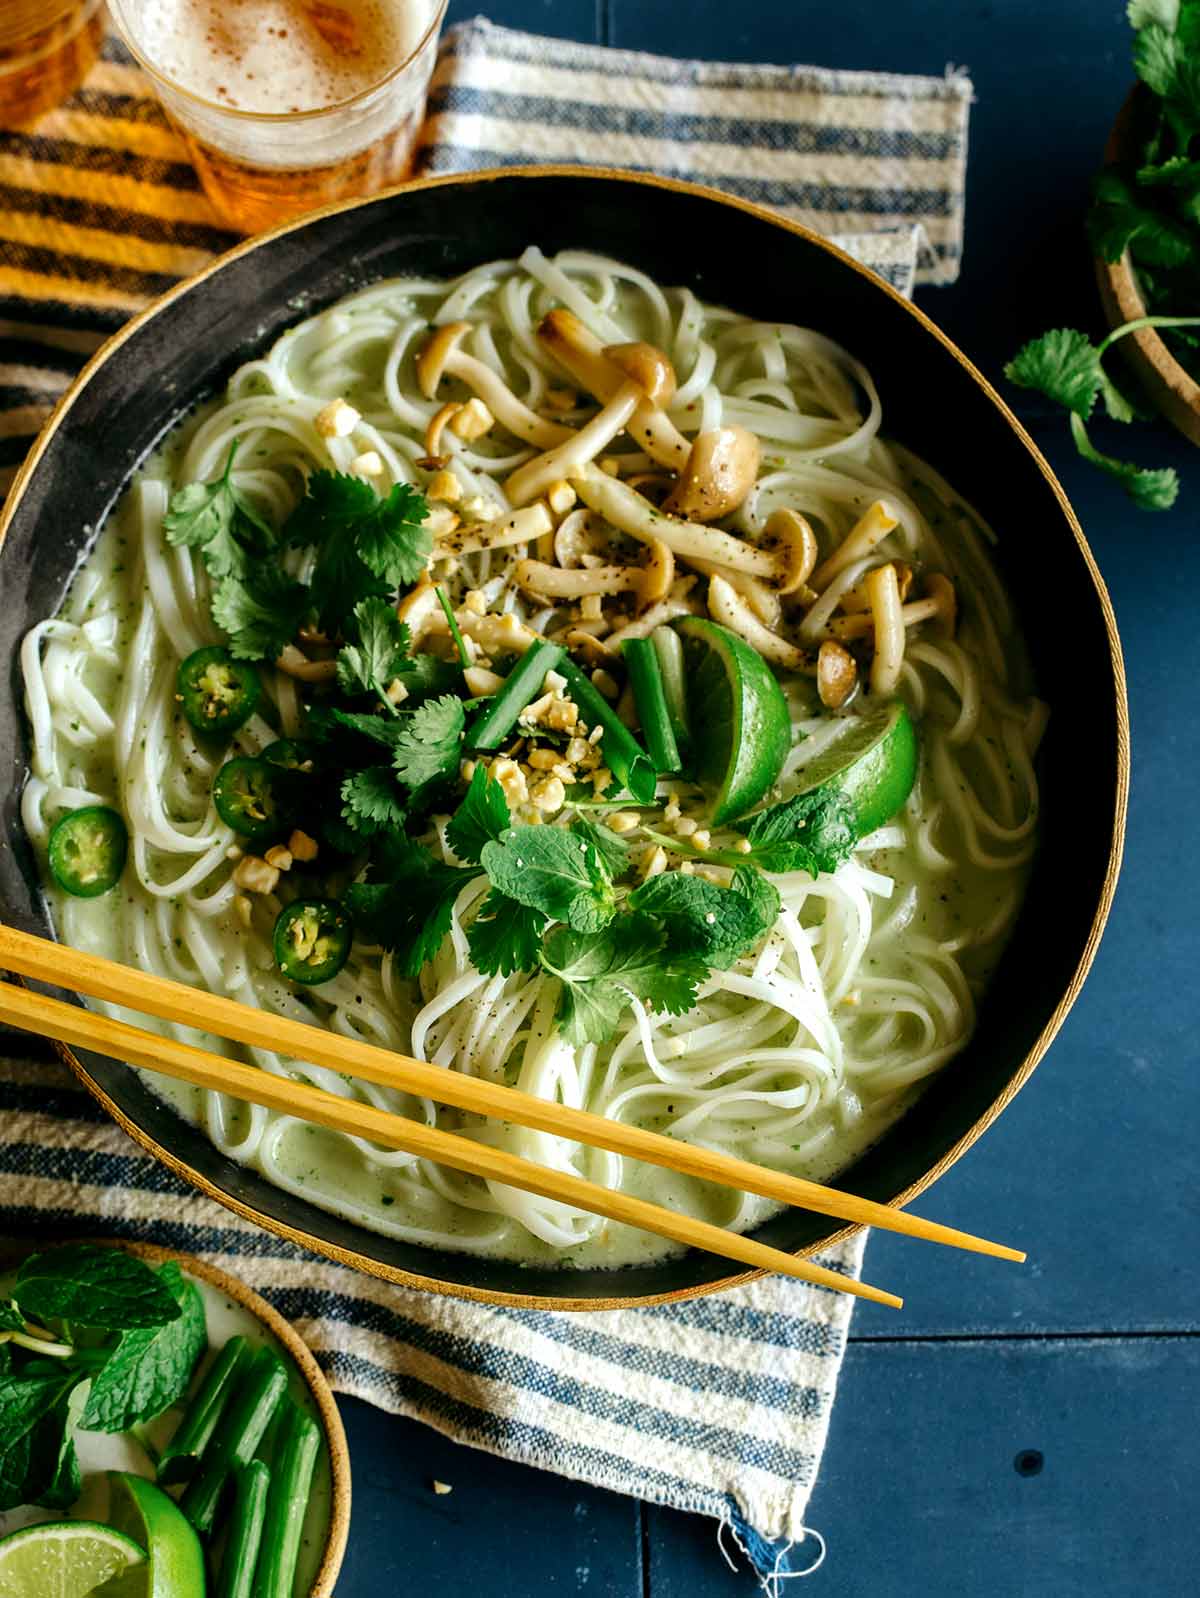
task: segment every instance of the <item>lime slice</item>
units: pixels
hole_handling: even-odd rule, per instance
[[[718,827],[746,813],[765,796],[777,779],[791,745],[791,724],[786,700],[773,672],[757,651],[731,631],[705,618],[687,617],[674,624],[683,642],[694,776],[710,801],[711,823]]]
[[[109,1472],[112,1494],[109,1515],[118,1528],[139,1538],[148,1550],[148,1563],[143,1586],[135,1585],[135,1572],[112,1582],[104,1590],[103,1598],[159,1598],[205,1598],[205,1568],[203,1552],[195,1531],[171,1497],[152,1483],[133,1474]]]
[[[842,731],[795,771],[798,794],[828,786],[837,788],[855,812],[857,836],[864,837],[878,828],[903,807],[915,782],[918,762],[918,744],[914,725],[903,702],[895,699],[866,713],[841,717]]]
[[[113,1576],[145,1566],[146,1554],[136,1542],[107,1526],[85,1521],[72,1520],[31,1525],[0,1539],[0,1598],[83,1598]]]

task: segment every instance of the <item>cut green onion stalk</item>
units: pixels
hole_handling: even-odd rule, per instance
[[[265,1527],[271,1472],[261,1460],[256,1459],[234,1472],[234,1499],[214,1598],[252,1598],[255,1591],[255,1575]]]
[[[274,1460],[253,1598],[292,1598],[299,1550],[320,1444],[319,1427],[290,1399],[282,1416],[275,1443]]]
[[[669,715],[676,745],[682,760],[686,761],[691,739],[688,717],[685,668],[682,642],[677,631],[670,626],[660,626],[652,633],[651,638],[658,660]]]
[[[231,1473],[251,1460],[286,1391],[288,1374],[282,1360],[269,1348],[260,1348],[254,1355],[230,1405],[221,1419],[202,1457],[200,1470],[184,1494],[180,1507],[196,1529],[203,1533],[210,1533],[221,1496]]]
[[[542,693],[546,673],[554,669],[566,675],[565,655],[561,647],[540,641],[530,648],[518,662],[467,735],[466,741],[469,747],[481,750],[495,750],[514,727],[521,712]]]
[[[619,784],[623,786],[638,803],[649,804],[654,800],[657,785],[654,766],[645,751],[616,715],[613,709],[577,666],[567,659],[557,668],[566,679],[570,696],[578,708],[582,718],[589,726],[600,725],[603,729],[603,752],[606,764]]]
[[[190,1480],[199,1469],[201,1457],[251,1360],[251,1354],[245,1338],[239,1335],[228,1340],[212,1363],[159,1460],[156,1475],[159,1484],[170,1486]]]
[[[628,639],[621,650],[627,668],[644,741],[656,771],[662,775],[681,771],[681,762],[670,715],[659,658],[654,643],[647,639]]]

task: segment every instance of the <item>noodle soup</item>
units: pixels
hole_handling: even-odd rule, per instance
[[[132,484],[77,575],[60,616],[33,629],[22,655],[35,750],[23,820],[54,866],[53,827],[95,805],[114,808],[128,830],[129,860],[116,886],[47,880],[54,919],[65,942],[432,1061],[824,1180],[877,1139],[971,1035],[977,1001],[1014,921],[1037,838],[1036,748],[1045,720],[980,518],[931,467],[888,442],[869,371],[817,331],[754,322],[599,257],[531,251],[450,282],[383,282],[302,323],[234,375],[225,396],[184,421]],[[315,1203],[387,1235],[517,1260],[615,1266],[665,1253],[661,1240],[225,1098],[158,1081],[155,1086],[227,1154]],[[742,1230],[771,1212],[765,1202],[255,1052],[253,1060]]]

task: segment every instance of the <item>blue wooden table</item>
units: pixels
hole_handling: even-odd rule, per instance
[[[1200,457],[1164,429],[1139,429],[1131,443],[1148,465],[1176,464],[1185,486],[1176,510],[1148,518],[1075,458],[1063,422],[1016,395],[1017,407],[1065,482],[1113,594],[1129,667],[1136,772],[1124,877],[1104,944],[1084,995],[1028,1090],[936,1190],[931,1212],[949,1223],[1023,1243],[1031,1257],[1024,1269],[877,1236],[869,1251],[870,1276],[906,1292],[903,1315],[860,1306],[810,1520],[829,1540],[829,1558],[807,1589],[840,1598],[933,1595],[992,1598],[1163,1597],[1200,1592],[1200,1234],[1195,1149],[1200,1082],[1194,999],[1200,944],[1192,805],[1200,788],[1200,711],[1195,690],[1195,584],[1200,587]],[[1022,340],[1052,325],[1098,326],[1099,313],[1081,228],[1086,185],[1130,76],[1123,0],[765,0],[491,0],[492,20],[578,39],[705,57],[939,73],[947,61],[969,66],[975,84],[965,267],[955,288],[925,291],[922,303],[993,379]],[[749,1574],[731,1575],[717,1555],[713,1524],[643,1506],[452,1445],[431,1431],[345,1401],[355,1480],[355,1515],[339,1598],[469,1591],[491,1598],[567,1592],[613,1598],[717,1598],[756,1590]],[[1096,424],[1100,448],[1125,448],[1113,424]],[[452,1496],[433,1495],[434,1477],[454,1485]],[[452,19],[479,9],[453,0]]]

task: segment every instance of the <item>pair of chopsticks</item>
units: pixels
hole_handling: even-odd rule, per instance
[[[1018,1262],[1026,1256],[1016,1250],[848,1193],[755,1165],[750,1162],[392,1052],[0,925],[0,969],[244,1044],[305,1061],[495,1120],[521,1125],[834,1217]],[[489,1180],[530,1192],[752,1266],[899,1308],[903,1300],[892,1294],[717,1226],[457,1135],[188,1045],[11,983],[0,981],[0,1022],[53,1039],[371,1141]]]

